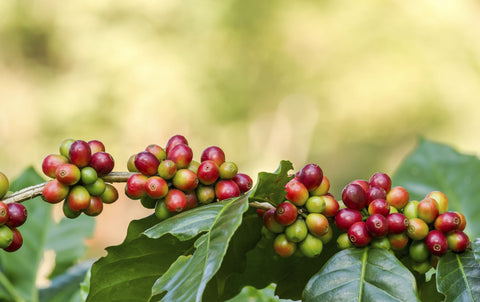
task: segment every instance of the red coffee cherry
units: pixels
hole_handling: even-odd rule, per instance
[[[432,255],[441,256],[445,254],[448,250],[448,243],[445,235],[441,232],[437,230],[431,230],[425,239],[425,244],[426,242],[427,247]]]

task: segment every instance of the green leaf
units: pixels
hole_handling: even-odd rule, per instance
[[[480,301],[480,265],[475,259],[473,251],[468,250],[460,254],[457,254],[450,252],[440,258],[437,267],[437,287],[440,292],[446,295],[446,302],[453,301]]]
[[[473,253],[474,251],[474,255],[475,259],[480,266],[480,238],[476,238],[475,241],[471,242]]]
[[[411,199],[421,200],[431,191],[438,190],[446,194],[449,200],[449,210],[462,212],[466,216],[467,224],[466,232],[471,238],[480,237],[480,203],[476,201],[480,193],[480,161],[476,156],[461,154],[449,146],[424,140],[421,140],[416,148],[403,162],[393,177],[393,181],[394,185],[404,186],[409,192]]]
[[[274,294],[275,290],[275,285],[271,285],[263,289],[257,289],[251,286],[247,286],[236,296],[227,302],[242,302],[246,301],[265,302],[283,302],[294,301],[290,300],[281,299]]]
[[[165,301],[201,301],[204,290],[208,282],[216,273],[219,269],[228,247],[230,240],[241,223],[243,214],[248,208],[248,204],[246,196],[242,196],[228,201],[218,213],[207,233],[200,236],[195,242],[194,246],[196,249],[193,255],[181,256],[175,261],[164,275],[156,281],[152,289],[152,295],[158,295],[167,291],[164,297]]]
[[[304,301],[390,301],[394,300],[403,301],[418,301],[416,290],[416,285],[414,276],[406,269],[396,257],[387,251],[382,249],[368,248],[359,249],[359,248],[344,250],[338,253],[328,261],[325,265],[315,276],[311,278],[306,287],[304,293]]]
[[[171,264],[175,260],[187,250],[191,248],[194,240],[184,241],[180,241],[169,234],[165,235],[158,239],[152,239],[143,235],[143,232],[159,222],[155,215],[150,216],[139,220],[134,220],[129,225],[126,238],[121,245],[106,248],[108,254],[94,263],[91,269],[90,288],[89,294],[86,301],[147,301],[150,297],[151,289],[154,283],[161,275],[165,273]]]
[[[256,186],[252,190],[250,194],[249,200],[252,201],[267,202],[272,204],[276,206],[285,200],[286,192],[284,187],[286,183],[294,177],[293,175],[288,176],[288,171],[293,169],[293,164],[289,161],[282,160],[278,168],[274,173],[264,172],[260,172],[258,175],[258,180]]]
[[[90,269],[92,262],[88,261],[89,262],[84,262],[72,267],[62,274],[53,279],[50,286],[39,291],[40,302],[75,302],[80,300],[80,284],[84,279],[87,272]]]
[[[445,300],[445,296],[438,292],[436,284],[436,275],[434,274],[429,281],[425,281],[417,283],[418,287],[418,291],[421,301],[443,301]]]
[[[84,242],[85,238],[92,236],[95,228],[95,218],[85,215],[81,215],[74,219],[64,218],[56,225],[48,230],[46,244],[45,248],[54,250],[56,255],[55,260],[55,268],[49,277],[52,278],[64,273],[67,269],[76,264],[76,263],[86,252],[87,248]]]

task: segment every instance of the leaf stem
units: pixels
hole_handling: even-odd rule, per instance
[[[10,295],[13,300],[13,302],[25,302],[25,300],[21,297],[20,297],[11,283],[6,277],[3,273],[0,273],[0,283]]]

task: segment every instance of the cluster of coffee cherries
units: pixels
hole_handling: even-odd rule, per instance
[[[1,200],[9,194],[9,181],[5,174],[0,172],[0,247],[7,252],[13,252],[19,249],[23,243],[23,238],[18,228],[19,227],[24,224],[27,218],[27,210],[22,204],[14,202],[5,204]]]
[[[413,260],[412,267],[420,273],[424,273],[434,265],[439,256],[443,255],[449,250],[456,252],[462,252],[469,246],[469,238],[463,231],[466,224],[464,214],[448,211],[448,200],[445,194],[439,191],[430,192],[420,201],[411,200],[408,191],[401,186],[393,187],[390,177],[386,173],[377,172],[370,177],[369,181],[363,180],[355,180],[349,183],[342,191],[342,198],[345,208],[340,209],[335,217],[335,225],[341,230],[345,232],[337,238],[337,242],[340,248],[372,246],[391,250],[398,255],[407,255]]]
[[[246,173],[238,173],[238,167],[234,162],[226,161],[224,151],[216,146],[207,147],[201,154],[200,162],[193,160],[193,152],[184,136],[180,135],[174,135],[167,142],[165,148],[155,144],[148,145],[145,150],[133,155],[128,159],[127,166],[128,170],[136,173],[129,177],[125,186],[125,194],[132,199],[139,200],[145,208],[155,209],[155,215],[162,220],[189,209],[202,205],[235,197],[250,190],[253,184],[252,180]]]
[[[102,212],[103,208],[103,204],[109,204],[115,202],[118,198],[118,192],[113,185],[104,181],[103,177],[109,174],[113,169],[114,165],[114,161],[111,155],[105,151],[105,147],[103,143],[97,140],[92,140],[87,142],[82,140],[66,139],[60,143],[59,154],[51,154],[45,157],[42,163],[42,169],[45,175],[53,179],[48,182],[44,187],[42,193],[42,198],[46,201],[53,204],[63,202],[63,212],[66,217],[71,218],[75,218],[84,213],[89,216],[96,216]]]
[[[285,185],[286,195],[286,200],[274,208],[266,211],[257,211],[263,220],[264,228],[270,235],[274,234],[273,248],[276,253],[282,257],[288,257],[294,254],[303,255],[307,257],[315,257],[320,255],[323,249],[323,245],[327,243],[332,239],[333,233],[330,226],[331,220],[336,214],[339,208],[339,204],[333,196],[329,193],[330,183],[327,177],[323,175],[322,169],[317,164],[307,164]]]

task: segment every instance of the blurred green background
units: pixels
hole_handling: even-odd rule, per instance
[[[104,0],[60,1],[46,0],[19,1],[7,0],[0,3],[0,169],[12,179],[30,164],[41,172],[41,162],[46,155],[58,152],[58,145],[65,138],[102,140],[116,160],[116,170],[125,171],[128,156],[144,149],[150,142],[164,146],[170,136],[183,133],[188,139],[197,159],[205,147],[216,144],[224,149],[228,160],[236,161],[241,171],[256,177],[258,171],[274,171],[281,159],[289,159],[298,170],[308,161],[319,164],[331,181],[333,193],[337,196],[346,183],[356,178],[367,178],[376,171],[392,173],[421,137],[449,144],[465,153],[478,154],[480,150],[480,31],[480,3],[476,1],[422,1],[413,3],[400,1],[202,1],[118,1]],[[92,255],[100,255],[105,246],[119,243],[123,240],[128,222],[152,212],[143,210],[138,203],[124,199],[115,205],[107,207],[99,218],[95,239],[90,242]]]

